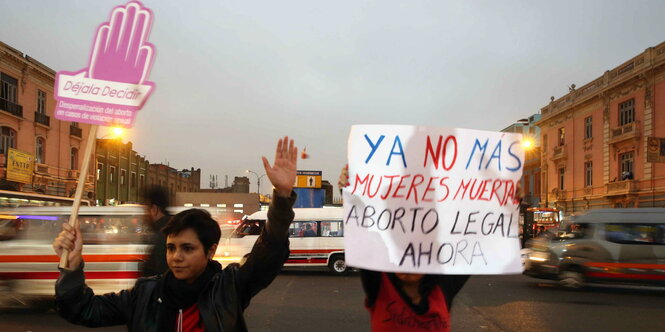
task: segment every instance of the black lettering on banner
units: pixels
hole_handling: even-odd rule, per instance
[[[507,233],[507,237],[510,238],[518,238],[518,236],[517,234],[513,235],[510,235],[510,232],[512,228],[513,214],[512,212],[510,215],[510,220]]]
[[[466,258],[462,253],[468,246],[468,242],[467,241],[463,239],[464,240],[459,241],[456,246],[456,252],[455,257],[453,261],[453,266],[456,265],[457,257],[460,256],[462,257],[467,264],[468,264],[472,263],[468,260]],[[460,248],[460,245],[463,244],[463,247]]]
[[[415,230],[416,218],[418,211],[423,209],[424,208],[417,207],[416,208],[412,208],[409,210],[413,211],[413,215],[411,229],[412,234]]]
[[[479,212],[480,211],[475,211],[470,213],[469,212],[468,220],[465,228],[464,235],[473,234],[478,234],[474,231],[468,231],[469,226],[471,223],[475,223],[476,221],[474,218],[472,221],[472,215],[478,214]]]
[[[439,248],[437,254],[437,259],[438,263],[443,265],[444,264],[449,263],[453,258],[454,252],[454,248],[452,244],[450,243],[443,243]],[[450,254],[447,258],[446,260],[442,260],[442,251],[445,255],[444,247],[445,248],[448,246],[450,249]],[[447,256],[443,256],[444,258]]]
[[[431,260],[433,243],[431,242],[430,241],[429,247],[429,251],[423,251],[423,244],[421,243],[420,242],[419,246],[418,267],[420,267],[422,258],[425,254],[427,257],[427,265],[429,265],[431,264]]]
[[[357,213],[355,204],[354,206],[353,204],[346,219],[345,224],[346,225],[347,225],[350,219],[353,218],[354,218],[356,222],[356,226],[359,226],[359,222],[358,224],[359,219]]]
[[[370,228],[375,224],[375,220],[371,218],[376,212],[375,208],[371,206],[366,206],[363,212],[363,216],[360,227]],[[371,222],[371,224],[366,226],[365,224],[365,220],[367,220],[368,218]],[[372,213],[368,215],[367,212],[370,208],[372,211]]]
[[[438,225],[439,221],[438,212],[434,209],[432,208],[425,213],[421,222],[421,229],[423,233],[424,234],[428,234],[432,232]],[[425,223],[427,219],[427,217],[430,213],[434,213],[435,217],[435,219],[434,223],[430,229],[429,230],[425,230]]]
[[[395,227],[395,225],[398,221],[403,233],[407,233],[406,232],[403,222],[402,224],[402,219],[404,216],[406,212],[407,211],[403,208],[401,207],[397,209],[396,209],[394,213],[394,216],[392,228],[393,230]]]
[[[390,228],[391,222],[391,211],[388,209],[384,209],[379,215],[377,218],[376,223],[378,229],[384,231]],[[382,228],[381,225],[382,216],[387,213],[388,217],[387,223],[385,224],[385,228]]]
[[[461,211],[457,211],[457,212],[453,226],[451,230],[450,234],[461,234],[461,231],[459,231],[455,232],[456,225],[459,218],[460,212]]]
[[[501,229],[501,235],[504,236],[505,236],[504,231],[504,215],[505,214],[501,213],[498,218],[494,229],[493,234],[497,232],[496,231],[499,227],[500,225]]]
[[[474,244],[473,251],[472,249],[471,265],[473,262],[473,258],[478,256],[482,258],[485,264],[486,265],[487,265],[487,261],[484,256],[483,252],[480,245],[480,242],[476,241]]]
[[[486,233],[485,230],[485,225],[486,220],[489,216],[495,214],[492,212],[488,212],[484,217],[481,224],[481,232],[483,235],[487,235],[491,234],[494,223],[492,222],[489,223],[489,229]]]
[[[400,261],[399,266],[402,266],[407,256],[411,256],[412,264],[412,266],[416,266],[415,252],[413,244],[410,242],[407,247]]]

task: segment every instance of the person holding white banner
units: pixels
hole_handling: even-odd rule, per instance
[[[442,275],[403,273],[387,273],[360,269],[362,285],[366,295],[365,305],[369,312],[372,331],[450,331],[450,309],[454,298],[464,285],[470,276],[466,275]],[[349,186],[348,165],[342,169],[338,184],[340,189]]]
[[[268,222],[242,265],[231,264],[222,269],[221,265],[213,259],[221,234],[219,226],[205,210],[189,209],[174,216],[163,230],[166,240],[166,258],[169,269],[165,274],[139,279],[133,288],[115,293],[97,295],[85,284],[82,237],[78,226],[63,225],[63,230],[53,242],[54,251],[60,256],[64,249],[68,250],[69,268],[60,270],[60,276],[56,284],[56,301],[59,314],[71,323],[93,327],[119,325],[126,325],[130,331],[148,331],[152,332],[171,331],[247,331],[243,314],[253,296],[270,284],[280,271],[289,255],[288,229],[294,217],[293,205],[297,196],[292,189],[296,178],[297,150],[293,140],[286,138],[279,140],[273,166],[264,156],[263,163],[268,177],[275,188],[272,202],[268,212]]]

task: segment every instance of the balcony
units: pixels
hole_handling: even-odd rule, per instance
[[[45,114],[46,113],[35,112],[35,122],[43,125],[49,127],[50,125],[50,117]]]
[[[5,99],[0,99],[0,110],[2,110],[12,115],[19,117],[23,117],[23,110],[22,106],[9,101]]]
[[[639,188],[638,189],[638,184],[636,180],[626,180],[622,181],[618,181],[609,183],[606,186],[606,196],[612,196],[623,195],[638,192]]]
[[[82,129],[78,127],[75,127],[70,125],[70,135],[73,136],[80,138],[82,138]]]
[[[621,142],[632,139],[639,140],[640,136],[639,126],[637,122],[633,122],[622,126],[611,129],[609,143],[613,144]]]
[[[73,179],[77,180],[79,176],[79,171],[77,170],[68,170],[67,173],[67,178],[69,179]]]
[[[548,195],[548,199],[551,201],[565,201],[567,197],[567,191],[559,189],[560,188],[555,188],[551,190],[551,191]]]
[[[552,155],[551,159],[554,160],[566,159],[567,157],[567,145],[563,144],[565,145],[555,146],[552,150]]]

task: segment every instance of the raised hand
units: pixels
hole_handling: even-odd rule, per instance
[[[338,185],[340,189],[341,190],[349,185],[348,165],[348,164],[342,168],[338,181]]]
[[[63,229],[55,239],[52,245],[54,250],[58,256],[62,256],[63,248],[69,251],[67,269],[76,269],[82,261],[82,243],[83,243],[79,224],[77,224],[76,229],[67,223],[63,223]]]
[[[92,78],[111,81],[140,84],[148,77],[154,55],[154,46],[147,41],[152,23],[152,12],[137,2],[130,2],[125,6],[117,6],[111,14],[110,21],[99,26],[95,40],[92,53],[89,61],[88,76]]]
[[[262,159],[266,174],[275,188],[278,195],[284,197],[289,197],[291,193],[296,177],[298,150],[294,145],[294,141],[285,136],[284,138],[279,140],[277,145],[274,164],[271,166],[267,158],[262,156]]]

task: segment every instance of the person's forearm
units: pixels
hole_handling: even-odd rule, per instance
[[[268,221],[265,226],[266,236],[269,240],[279,240],[288,238],[288,229],[290,224],[293,220],[294,216],[293,208],[292,207],[295,202],[296,196],[295,192],[291,191],[287,196],[283,196],[276,191],[268,211]]]

